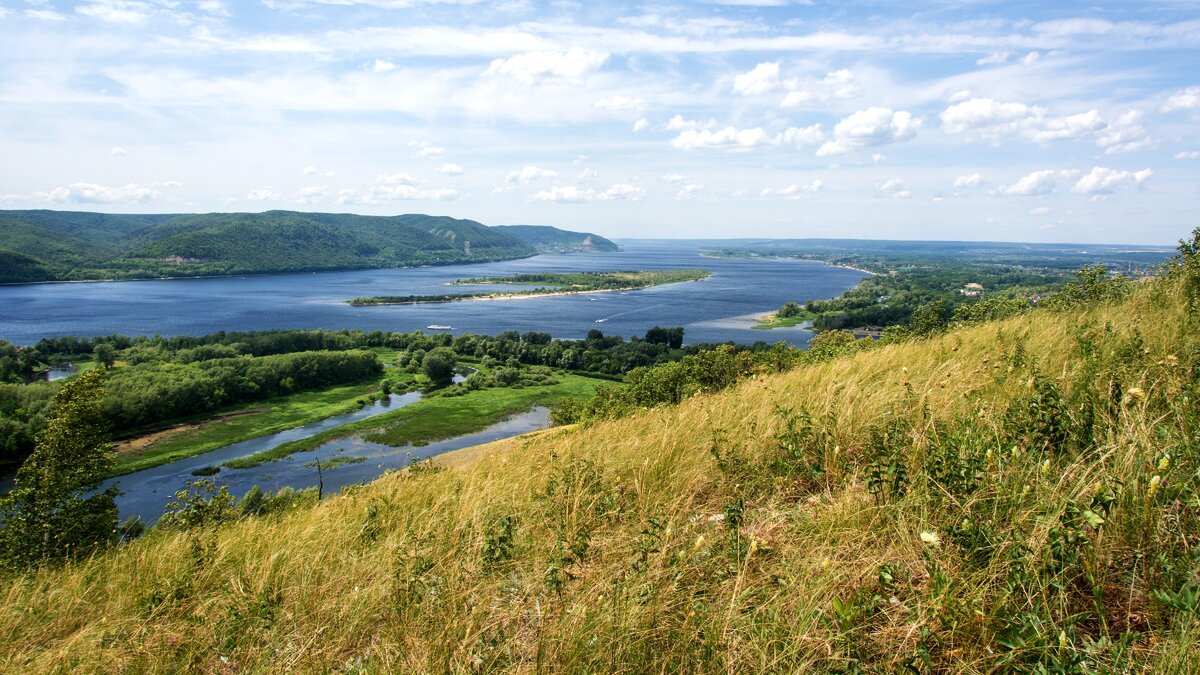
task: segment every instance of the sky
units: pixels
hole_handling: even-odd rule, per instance
[[[439,0],[86,0],[0,0],[0,209],[45,208],[130,213],[291,210],[374,214],[425,213],[475,219],[487,224],[547,224],[615,237],[829,237],[1172,244],[1200,223],[1200,0],[1110,3],[1039,2],[830,2],[822,0],[724,0],[636,3]]]

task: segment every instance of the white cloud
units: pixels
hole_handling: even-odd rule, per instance
[[[634,123],[632,128],[635,133],[643,131],[649,127],[649,123],[647,119],[641,118]]]
[[[602,110],[616,111],[633,110],[641,110],[645,108],[646,102],[639,98],[635,99],[630,97],[619,95],[608,98],[597,99],[593,104],[594,108]]]
[[[1193,109],[1200,108],[1200,86],[1190,86],[1172,94],[1162,106],[1161,109],[1164,113],[1182,109]]]
[[[47,192],[36,194],[41,198],[48,201],[64,203],[94,203],[98,204],[121,203],[147,203],[153,201],[159,194],[152,189],[133,183],[122,186],[105,186],[92,183],[79,182],[63,187],[57,187]]]
[[[906,181],[897,178],[893,178],[882,183],[877,186],[880,191],[890,193],[892,197],[902,199],[908,199],[911,195]]]
[[[318,169],[314,166],[310,165],[302,169],[302,173],[305,175],[315,175],[318,173]]]
[[[125,148],[119,147],[113,147],[110,151],[110,155],[116,157],[120,157],[125,156],[128,154]]]
[[[601,192],[589,188],[582,189],[572,185],[564,186],[554,186],[549,190],[537,192],[529,197],[529,201],[536,202],[580,203],[589,202],[603,202],[624,199],[637,201],[646,195],[645,191],[638,187],[627,184],[616,184]]]
[[[555,171],[541,168],[533,165],[526,165],[520,170],[510,172],[506,177],[505,182],[527,184],[535,180],[546,178],[554,178],[558,175]]]
[[[576,176],[575,181],[580,184],[588,183],[596,180],[599,176],[599,171],[594,168],[587,168],[583,170]]]
[[[375,58],[372,68],[373,72],[378,73],[385,73],[396,69],[397,65],[392,61],[380,58]]]
[[[733,91],[742,95],[751,96],[766,93],[780,88],[783,84],[780,80],[780,62],[765,62],[758,64],[750,71],[737,75],[734,80]]]
[[[801,128],[797,127],[791,127],[784,131],[782,137],[782,143],[800,148],[816,146],[824,141],[826,137],[819,124],[815,124],[810,126]]]
[[[676,195],[675,199],[682,200],[689,199],[692,195],[702,190],[703,186],[698,184],[690,183],[681,187],[681,188]]]
[[[147,3],[134,0],[93,0],[75,8],[77,13],[103,21],[113,23],[138,24],[143,23],[149,17],[153,7]]]
[[[52,10],[44,9],[26,9],[23,14],[29,18],[46,21],[65,21],[68,17],[61,13]]]
[[[872,107],[854,113],[840,121],[833,130],[832,139],[821,146],[817,152],[817,156],[828,156],[842,154],[865,147],[901,142],[913,138],[921,127],[922,121],[905,111],[896,111],[880,107]]]
[[[659,175],[659,179],[669,184],[676,184],[681,183],[687,180],[685,175],[674,173],[673,173]]]
[[[0,203],[14,203],[23,202],[28,199],[25,195],[15,194],[0,194]],[[0,18],[3,18],[4,14],[0,13]]]
[[[1097,135],[1097,144],[1105,150],[1106,154],[1118,154],[1147,149],[1153,146],[1154,142],[1148,137],[1147,131],[1140,123],[1144,113],[1137,109],[1125,112],[1115,121]]]
[[[393,174],[382,174],[377,176],[375,183],[379,185],[394,185],[415,186],[420,182],[409,174],[401,172]]]
[[[1029,66],[1036,62],[1040,59],[1041,55],[1038,51],[1032,51],[1027,54],[1020,59],[1020,62],[1022,65]]]
[[[329,186],[311,186],[300,189],[293,198],[293,201],[300,204],[312,204],[320,202],[330,194]]]
[[[795,183],[782,188],[775,189],[765,188],[760,192],[760,196],[766,197],[771,196],[780,196],[789,199],[798,199],[806,196],[810,196],[822,191],[826,188],[823,181],[817,179],[807,183]]]
[[[745,150],[771,144],[775,141],[760,127],[745,129],[738,129],[732,126],[714,131],[709,129],[686,129],[677,137],[670,142],[673,147],[683,150],[708,149]]]
[[[420,148],[416,155],[421,158],[434,158],[439,157],[444,154],[446,150],[444,147],[428,146]]]
[[[344,189],[339,192],[337,203],[344,205],[352,204],[375,205],[392,201],[409,201],[413,200],[434,201],[446,201],[458,199],[459,195],[457,190],[445,188],[427,188],[419,186],[422,183],[405,173],[378,175],[374,183],[361,189]]]
[[[999,102],[989,98],[974,98],[949,106],[940,115],[943,131],[954,134],[968,134],[995,141],[1001,138],[1015,135],[1036,143],[1043,144],[1058,140],[1079,138],[1095,134],[1108,126],[1096,110],[1060,117],[1050,117],[1044,108],[1013,102]]]
[[[993,52],[986,56],[980,58],[976,60],[976,65],[996,65],[1006,63],[1010,57],[1010,53],[1006,51],[1001,51],[999,52]]]
[[[1174,154],[1174,159],[1180,160],[1195,159],[1200,159],[1200,151],[1182,151]]]
[[[1031,173],[1023,177],[1013,184],[999,187],[995,193],[1006,196],[1040,196],[1050,194],[1056,187],[1058,178],[1072,177],[1075,173],[1070,171],[1040,170]]]
[[[667,123],[665,127],[668,131],[684,130],[712,129],[717,125],[716,121],[713,117],[706,121],[692,120],[685,119],[679,114],[675,114]]]
[[[463,174],[464,170],[460,165],[452,163],[446,163],[441,166],[439,170],[443,175],[457,176]]]
[[[1153,171],[1149,168],[1134,172],[1122,170],[1117,170],[1096,166],[1090,172],[1079,179],[1072,189],[1073,192],[1084,194],[1110,194],[1123,187],[1136,187],[1142,185],[1153,176]]]
[[[860,93],[860,89],[855,80],[854,74],[848,69],[842,69],[829,72],[821,80],[808,82],[800,81],[790,81],[786,83],[790,91],[779,104],[783,107],[795,107],[816,102],[824,102],[834,99],[845,99],[855,97]]]
[[[1039,216],[1048,215],[1051,211],[1051,209],[1047,207],[1037,207],[1029,211],[1030,215]]]
[[[980,173],[972,173],[974,174],[961,175],[956,178],[953,185],[956,188],[980,187],[984,181]]]
[[[276,201],[282,199],[282,195],[274,190],[273,186],[263,186],[265,187],[256,188],[249,191],[242,198],[248,201]]]
[[[491,76],[507,76],[526,84],[531,84],[545,78],[560,78],[571,81],[579,81],[605,64],[609,58],[609,53],[602,51],[596,51],[574,47],[565,52],[545,51],[532,51],[514,55],[506,59],[494,59],[484,74]]]

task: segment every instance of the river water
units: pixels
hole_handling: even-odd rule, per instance
[[[200,335],[218,331],[307,328],[413,331],[435,324],[452,326],[455,334],[466,332],[494,335],[508,330],[548,332],[557,338],[583,338],[591,328],[626,337],[640,336],[653,326],[685,326],[685,342],[724,342],[751,343],[760,340],[805,344],[812,333],[799,328],[756,332],[747,316],[776,309],[785,302],[834,297],[855,285],[864,273],[808,261],[706,258],[700,254],[701,242],[662,241],[623,241],[624,252],[541,256],[520,260],[472,265],[176,280],[0,286],[0,339],[28,345],[43,337],[67,335]],[[490,287],[446,287],[447,283],[460,278],[532,272],[559,272],[699,268],[714,272],[710,279],[629,292],[396,306],[350,307],[345,300],[368,295],[424,295],[485,290]]]

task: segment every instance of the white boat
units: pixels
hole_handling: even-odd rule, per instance
[[[453,330],[452,326],[448,325],[430,324],[432,325],[427,326],[427,330]]]

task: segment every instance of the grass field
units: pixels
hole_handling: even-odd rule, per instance
[[[30,571],[0,584],[0,670],[7,672],[248,672],[999,673],[1200,673],[1200,268],[1188,278],[1140,284],[1129,301],[1056,312],[1044,308],[1014,319],[975,325],[924,340],[886,345],[744,382],[729,390],[581,428],[561,428],[456,453],[303,508],[202,529],[151,531],[145,538],[67,566]]]

